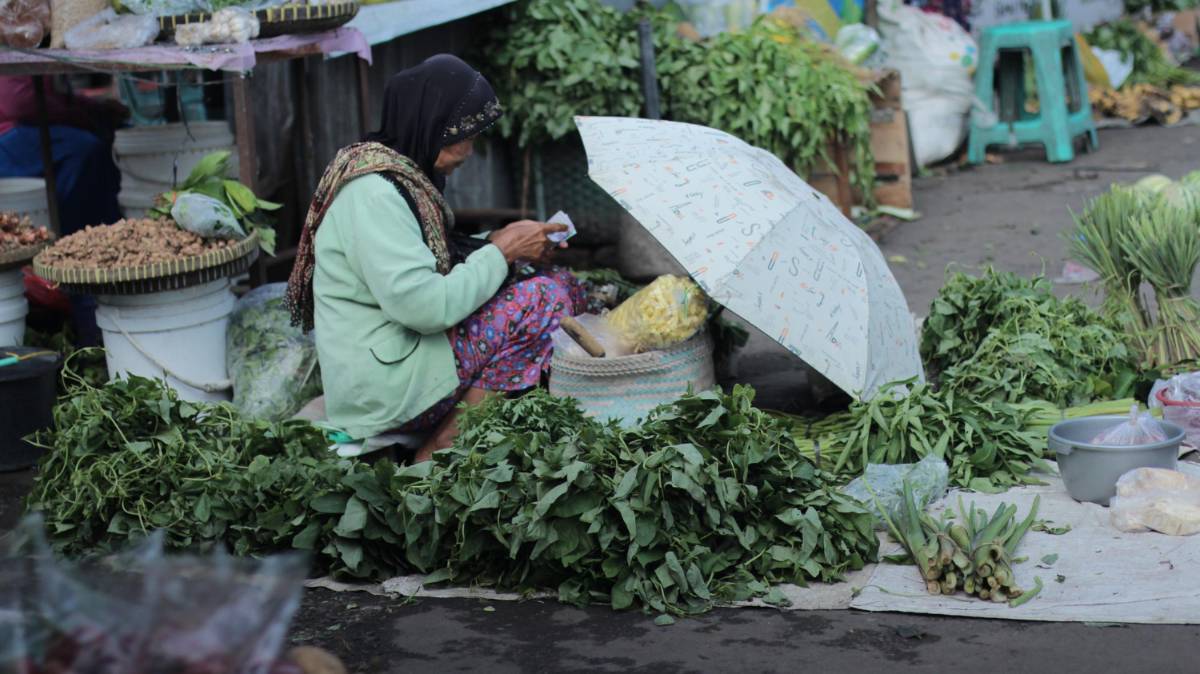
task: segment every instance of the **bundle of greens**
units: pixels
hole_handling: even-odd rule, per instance
[[[858,79],[853,68],[826,46],[799,36],[796,29],[771,17],[762,17],[747,32],[723,33],[700,45],[697,61],[684,68],[667,89],[672,119],[710,126],[727,132],[772,153],[803,177],[831,162],[826,150],[831,140],[842,140],[851,151],[851,184],[870,201],[875,179],[874,162],[870,147],[870,103],[867,86]],[[689,57],[697,48],[687,44]]]
[[[1130,406],[1132,399],[1104,402],[1065,410],[1045,401],[1006,402],[959,394],[952,389],[934,390],[931,386],[910,381],[898,383],[893,390],[884,390],[869,402],[855,401],[847,411],[830,415],[820,420],[794,419],[797,444],[822,467],[840,475],[860,475],[868,463],[912,463],[932,454],[949,464],[951,484],[981,492],[998,492],[1014,486],[1042,483],[1033,473],[1049,469],[1044,460],[1049,426],[1065,418],[1119,413]]]
[[[639,43],[634,17],[592,0],[524,0],[509,7],[504,20],[492,32],[485,50],[488,75],[507,111],[497,124],[503,136],[516,138],[518,146],[524,147],[562,138],[574,130],[574,115],[640,116],[644,102],[640,87]]]
[[[1146,354],[1149,346],[1146,336],[1150,320],[1141,302],[1139,294],[1143,276],[1127,257],[1122,246],[1128,223],[1148,202],[1146,192],[1114,186],[1110,191],[1097,197],[1087,204],[1081,216],[1074,217],[1076,228],[1068,237],[1071,255],[1098,274],[1105,294],[1100,312],[1114,325],[1123,325],[1127,327],[1131,345],[1140,356]]]
[[[314,552],[317,569],[349,577],[378,579],[413,570],[431,574],[427,582],[443,580],[531,591],[555,587],[563,601],[681,613],[704,611],[716,602],[761,596],[782,602],[772,583],[834,580],[873,559],[877,550],[872,517],[862,504],[836,491],[790,437],[790,427],[754,408],[750,389],[690,396],[656,411],[645,425],[629,432],[585,418],[574,401],[536,392],[517,399],[497,398],[465,412],[457,445],[429,462],[398,470],[385,460],[373,466],[330,457],[323,433],[304,422],[276,424],[241,419],[230,406],[184,403],[159,382],[132,377],[96,389],[79,382],[57,408],[55,429],[36,438],[48,450],[27,506],[44,514],[51,542],[59,550],[74,554],[111,551],[151,529],[164,528],[168,547],[224,545],[245,556],[294,547]]]
[[[903,547],[905,552],[887,561],[916,564],[930,594],[951,595],[960,591],[999,603],[1007,602],[1013,607],[1026,603],[1042,589],[1040,578],[1032,590],[1024,591],[1016,586],[1012,569],[1014,553],[1021,540],[1034,523],[1040,500],[1036,498],[1026,518],[1018,523],[1015,519],[1017,506],[1001,503],[990,519],[986,512],[972,504],[968,510],[959,498],[959,521],[954,521],[947,517],[935,520],[917,506],[910,489],[906,485],[904,514],[896,520],[885,515],[890,533]]]
[[[851,151],[851,181],[869,202],[873,197],[874,168],[870,145],[870,105],[867,86],[859,81],[852,66],[831,49],[800,37],[794,28],[766,16],[745,33],[723,34],[699,44],[678,37],[675,18],[668,10],[621,13],[594,0],[523,0],[510,7],[505,21],[493,31],[484,52],[494,67],[487,72],[508,112],[498,124],[501,133],[524,147],[562,138],[574,130],[575,115],[639,116],[643,107],[637,21],[645,16],[652,22],[663,119],[713,126],[772,152],[802,176],[828,163],[827,148],[831,140],[841,140]]]
[[[1200,357],[1200,306],[1191,296],[1191,283],[1197,265],[1200,261],[1200,242],[1195,223],[1187,210],[1177,208],[1164,200],[1160,200],[1132,216],[1127,222],[1121,242],[1123,251],[1128,260],[1154,288],[1157,302],[1156,322],[1150,331],[1150,364],[1165,370],[1194,364]]]
[[[338,484],[349,469],[329,459],[324,433],[304,422],[270,423],[243,419],[230,406],[184,403],[163,383],[136,377],[118,379],[95,388],[65,369],[69,392],[54,409],[54,429],[37,433],[33,443],[47,449],[26,507],[44,514],[50,540],[59,551],[74,554],[115,551],[152,529],[164,528],[168,547],[184,548],[222,542],[240,554],[252,554],[291,544],[288,533],[311,514],[308,501],[322,490]]]
[[[1042,277],[1028,279],[989,268],[978,278],[959,273],[951,275],[930,308],[930,314],[922,326],[921,352],[928,371],[942,388],[980,399],[1014,402],[1042,399],[1061,406],[1085,404],[1097,399],[1132,395],[1136,372],[1126,337],[1076,298],[1060,299],[1053,295],[1050,282]]]
[[[1097,26],[1084,36],[1090,46],[1117,51],[1133,59],[1133,70],[1122,87],[1143,83],[1166,88],[1177,84],[1188,85],[1200,85],[1200,74],[1177,66],[1169,62],[1162,49],[1142,28],[1139,23],[1129,18],[1124,18]]]
[[[164,193],[157,198],[155,208],[150,211],[150,217],[172,218],[171,209],[179,197],[186,194],[199,194],[216,200],[228,208],[247,234],[254,231],[259,234],[260,247],[268,254],[274,254],[276,240],[269,213],[282,208],[280,204],[258,198],[249,188],[234,180],[228,179],[230,151],[218,151],[205,156],[197,165],[178,189]]]

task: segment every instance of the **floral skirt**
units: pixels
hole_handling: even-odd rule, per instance
[[[563,317],[583,313],[587,303],[586,291],[582,283],[564,269],[550,268],[528,278],[508,284],[478,310],[447,332],[455,355],[459,385],[455,392],[400,428],[399,432],[419,432],[435,428],[456,405],[468,388],[474,387],[490,391],[505,392],[524,390],[537,386],[548,369],[553,348],[552,333],[557,330]]]

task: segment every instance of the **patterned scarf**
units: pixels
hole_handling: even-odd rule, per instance
[[[407,193],[416,207],[416,216],[421,225],[424,241],[436,258],[438,273],[448,274],[452,265],[446,232],[453,228],[453,214],[441,193],[422,170],[409,158],[378,142],[364,142],[351,145],[339,151],[325,172],[314,194],[299,241],[295,263],[288,284],[286,304],[291,314],[292,324],[307,332],[312,330],[314,305],[313,278],[316,263],[314,245],[315,235],[330,206],[342,187],[355,178],[370,174],[382,174]]]

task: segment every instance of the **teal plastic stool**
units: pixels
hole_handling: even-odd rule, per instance
[[[1086,134],[1092,150],[1098,148],[1098,139],[1092,115],[1084,72],[1070,21],[1057,20],[1014,23],[985,28],[981,43],[980,58],[975,80],[976,96],[985,109],[993,111],[1000,121],[986,128],[973,113],[969,134],[968,161],[974,164],[983,163],[988,147],[996,145],[1012,146],[1034,143],[1043,143],[1049,162],[1068,162],[1074,158],[1074,138]],[[1025,111],[1025,60],[1032,57],[1040,111],[1032,114]]]

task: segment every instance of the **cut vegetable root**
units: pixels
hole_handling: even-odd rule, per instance
[[[894,521],[884,512],[884,518],[891,534],[904,548],[910,562],[916,565],[931,595],[953,595],[960,591],[979,598],[1016,607],[1028,602],[1043,588],[1039,578],[1028,592],[1016,586],[1012,555],[1024,536],[1034,524],[1040,503],[1040,497],[1035,498],[1032,508],[1023,520],[1016,520],[1017,506],[1001,503],[991,516],[972,503],[968,509],[959,498],[959,522],[946,517],[936,520],[917,507],[910,484],[904,484],[904,506],[899,521]]]

